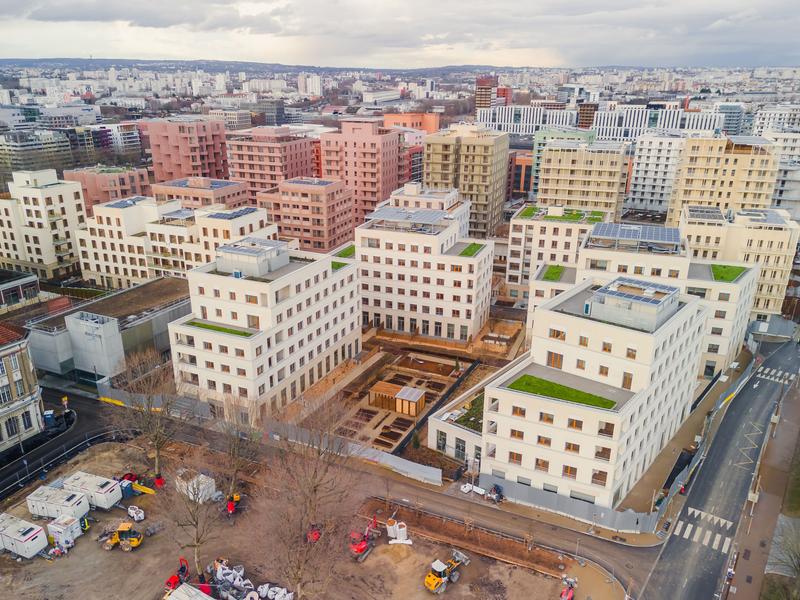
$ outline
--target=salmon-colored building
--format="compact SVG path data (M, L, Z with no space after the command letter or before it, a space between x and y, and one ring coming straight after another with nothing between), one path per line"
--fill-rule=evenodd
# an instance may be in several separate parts
M319 252L327 252L353 239L354 221L354 204L352 191L346 187L342 181L303 177L297 177L280 182L274 190L258 193L258 206L267 210L270 220L278 225L278 234L280 238L293 238L298 240L300 250Z
M152 165L155 181L160 182L185 177L209 177L223 179L228 177L228 166L224 122L219 120L182 116L138 121L143 148L152 158Z
M228 133L227 140L231 180L243 182L247 189L248 199L252 206L256 204L258 192L272 190L281 181L295 177L312 176L314 172L313 139L309 137L294 135L288 127L275 127L263 126Z
M341 121L342 131L333 133L325 133L321 134L322 166L322 174L325 179L336 179L344 181L345 185L353 191L356 208L356 225L363 223L366 215L374 211L376 204L389 198L392 192L399 187L400 164L402 147L400 134L398 130L383 127L380 119L354 118Z
M113 200L135 196L149 196L151 192L148 172L146 168L98 166L63 171L63 180L77 182L81 184L87 217L93 216L93 206Z
M226 209L238 208L249 204L246 187L243 183L234 181L204 177L190 177L152 184L152 193L158 202L164 202L172 200L179 200L183 208L199 208L214 205L224 205Z
M434 133L440 129L440 113L406 113L384 114L384 127L404 127L422 130L428 133Z

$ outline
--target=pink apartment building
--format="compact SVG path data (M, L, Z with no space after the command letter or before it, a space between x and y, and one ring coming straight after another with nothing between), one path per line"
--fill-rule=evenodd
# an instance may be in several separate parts
M382 127L382 119L355 118L341 121L341 132L324 133L320 136L321 144L322 175L327 179L338 179L344 181L345 185L353 191L356 208L356 225L363 223L366 215L374 211L376 204L389 198L392 192L399 187L401 140L399 131Z
M327 252L353 239L354 223L354 210L353 193L341 181L304 177L297 177L280 182L274 190L258 193L258 206L267 209L270 220L277 224L279 236L297 239L299 243L299 249L317 252Z
M228 178L228 168L224 121L184 116L142 120L137 122L145 151L152 157L153 173L157 182L187 177L208 177L222 179Z
M280 181L296 177L310 176L314 174L313 142L311 138L292 134L289 128L262 126L244 130L232 131L227 134L227 141L230 170L230 179L242 182L246 185L249 202L255 206L258 193L274 189Z
M64 171L63 180L78 182L81 184L86 207L87 216L93 216L92 207L96 204L104 203L112 200L134 196L149 196L151 192L148 172L146 168L123 167L109 167L101 165Z
M183 208L199 208L222 203L228 209L248 205L247 187L241 182L205 177L189 177L158 183L152 185L152 193L159 202L179 199Z

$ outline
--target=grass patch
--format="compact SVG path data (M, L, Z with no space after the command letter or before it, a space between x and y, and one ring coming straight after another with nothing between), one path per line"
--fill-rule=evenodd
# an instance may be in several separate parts
M537 207L533 206L527 206L517 215L521 218L531 218L535 216L538 212Z
M485 245L478 243L471 243L459 253L459 256L472 257L476 255Z
M745 267L728 265L711 264L711 268L712 274L715 281L732 282L736 280L745 270Z
M355 254L355 245L351 245L341 250L334 255L341 258L352 258Z
M601 211L592 211L587 218L587 221L593 223L602 222L604 218L604 213Z
M204 323L193 320L187 323L187 325L199 328L242 337L250 337L254 334L250 332L238 329L217 325L208 323Z
M541 280L555 282L560 281L564 271L564 267L559 265L549 265L546 269Z
M507 387L514 390L573 402L605 409L611 409L617 404L613 401L603 397L588 393L553 382L526 374L521 376Z
M464 427L480 433L482 432L483 416L484 394L482 393L472 400L466 412L455 420L456 423Z
M349 263L346 263L338 261L332 261L331 265L333 271L336 271L341 268L345 267Z
M572 222L576 222L581 221L584 217L585 213L579 211L565 210L563 215L548 215L544 216L544 220L551 220Z

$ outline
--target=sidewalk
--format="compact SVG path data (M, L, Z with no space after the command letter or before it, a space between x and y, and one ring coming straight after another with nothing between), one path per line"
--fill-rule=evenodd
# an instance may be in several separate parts
M740 525L735 547L739 553L729 597L739 600L759 600L764 579L764 572L776 523L783 504L784 494L788 483L792 460L800 428L800 391L795 387L784 400L781 415L774 438L770 438L763 456L760 471L759 499L754 508L752 518L750 514L750 503L747 504L745 513Z

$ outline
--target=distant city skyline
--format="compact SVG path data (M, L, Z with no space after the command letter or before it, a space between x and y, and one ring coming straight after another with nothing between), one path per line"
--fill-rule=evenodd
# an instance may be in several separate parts
M512 67L572 67L614 65L662 67L721 67L788 66L800 64L800 48L793 37L800 24L800 12L790 0L768 0L755 6L746 0L692 2L684 0L658 5L622 0L605 2L602 9L595 3L573 2L565 5L537 0L527 3L501 0L490 5L469 0L442 0L436 4L419 0L369 2L365 0L341 0L333 2L274 0L195 0L178 4L144 0L134 3L118 0L33 0L24 4L14 0L0 0L0 56L9 58L86 57L183 60L232 60L339 67L400 69L472 64Z

